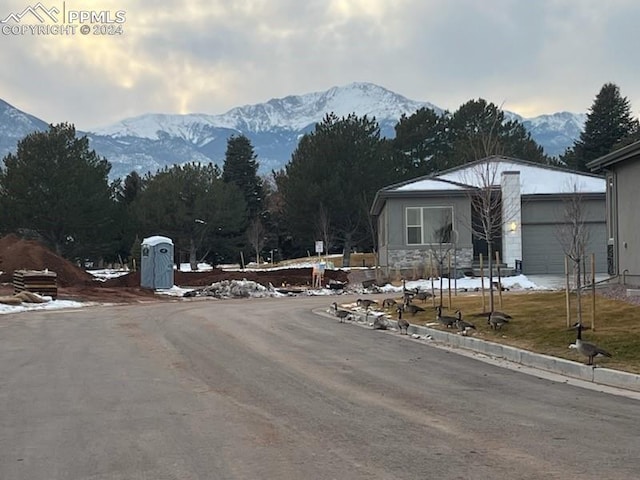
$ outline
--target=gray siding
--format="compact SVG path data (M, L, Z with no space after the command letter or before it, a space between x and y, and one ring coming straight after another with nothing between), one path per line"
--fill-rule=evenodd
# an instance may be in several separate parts
M529 199L523 201L522 213L523 273L528 274L563 274L565 250L560 239L559 227L562 222L565 205L564 201L558 198L538 199ZM607 271L606 244L605 202L604 195L595 198L586 198L582 201L585 211L585 218L588 229L589 240L586 252L589 255L594 252L596 263L596 272L603 273ZM586 269L590 269L589 262Z
M638 187L640 183L640 159L636 159L620 163L615 165L615 174L614 178L616 195L615 202L615 208L617 212L617 232L614 232L614 248L617 254L618 274L624 274L628 282L640 286L640 205L638 201Z
M442 197L412 198L400 199L389 199L386 203L385 208L387 220L387 227L388 245L390 249L399 248L414 248L406 245L405 210L408 207L435 206L454 206L454 228L458 233L458 245L462 247L472 247L471 232L469 228L470 204L468 197ZM416 246L416 249L425 248Z
M378 225L380 266L388 271L395 269L409 269L420 263L428 264L429 246L409 246L406 242L405 211L406 207L435 206L454 206L454 227L458 233L458 267L465 268L471 265L473 246L469 218L471 209L469 197L463 196L439 196L431 195L417 198L388 198L377 220L384 225ZM563 221L562 214L566 204L556 196L535 195L522 198L522 250L523 272L527 274L564 274L564 250L558 236L558 226ZM587 253L596 253L596 272L601 273L607 272L607 243L605 194L593 195L583 198L590 235ZM630 230L625 234L638 243L637 230L634 238Z
M422 198L391 198L387 200L378 218L379 266L389 271L398 269L405 270L416 269L417 265L426 266L429 262L429 245L407 245L405 208L410 207L452 206L454 210L454 228L457 232L458 262L459 267L467 267L471 265L472 253L472 243L471 232L469 227L470 205L469 199L465 196L444 196L438 197L431 196Z

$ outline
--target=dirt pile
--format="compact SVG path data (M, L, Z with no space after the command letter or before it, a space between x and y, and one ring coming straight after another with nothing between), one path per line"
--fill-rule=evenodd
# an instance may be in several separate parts
M14 270L43 270L47 269L57 274L57 284L62 287L83 285L93 283L93 277L89 274L71 262L57 255L38 241L32 240L24 240L13 234L0 238L0 282L10 283L13 279Z
M250 280L268 287L269 283L276 287L287 286L309 286L312 282L312 268L297 268L277 270L253 271L225 271L217 268L210 271L200 272L190 272L174 271L174 284L184 287L192 287L205 286L225 280ZM102 284L106 287L132 287L140 285L140 272L133 272L126 275L110 279ZM347 282L347 272L340 270L325 271L325 284L330 281Z
M140 272L134 272L102 282L95 280L93 276L69 261L57 255L45 246L37 241L20 239L17 235L10 234L0 239L0 283L11 284L15 270L43 270L47 269L56 273L60 297L84 300L107 301L146 301L154 298L154 291L140 287ZM312 268L293 268L278 270L232 272L215 269L203 272L174 271L174 284L183 287L200 287L223 281L238 280L247 280L262 284L266 287L271 283L274 287L309 286L312 282ZM347 272L340 270L330 270L325 272L325 284L333 281L348 283ZM8 285L2 286L9 294L14 289Z

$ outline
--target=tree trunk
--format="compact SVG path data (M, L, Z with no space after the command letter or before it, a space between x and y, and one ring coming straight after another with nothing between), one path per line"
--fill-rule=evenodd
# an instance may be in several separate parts
M351 245L351 234L346 234L344 240L343 261L343 267L350 267Z
M489 282L489 311L492 312L494 311L494 305L493 282L493 253L492 248L493 242L490 240L487 241L488 249L488 260Z
M439 290L440 288L440 303L439 303L442 308L443 304L443 262L441 256L438 262L438 273L440 285Z
M195 241L193 237L190 238L189 251L189 260L191 271L198 271L197 250Z
M581 259L579 257L575 264L576 286L577 313L577 321L582 324L582 319L581 296L581 284L582 286L581 277Z

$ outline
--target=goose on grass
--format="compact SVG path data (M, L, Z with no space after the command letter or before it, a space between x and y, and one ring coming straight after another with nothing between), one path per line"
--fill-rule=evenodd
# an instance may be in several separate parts
M447 316L443 316L442 313L442 306L438 305L436 308L437 312L436 320L441 324L447 328L452 328L456 323L458 319L457 317Z
M577 337L575 343L568 347L576 349L579 353L587 358L587 365L593 365L594 358L599 356L612 357L612 354L596 345L582 340L582 331L584 328L580 322L578 322L573 325L572 329L577 330Z

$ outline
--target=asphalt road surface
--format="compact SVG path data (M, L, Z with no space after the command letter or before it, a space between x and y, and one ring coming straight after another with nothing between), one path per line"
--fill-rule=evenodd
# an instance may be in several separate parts
M331 479L640 479L640 401L560 383L481 362L390 332L375 331L312 312L329 305L335 296L276 299L200 300L0 315L0 480L110 479L248 479L298 480Z

